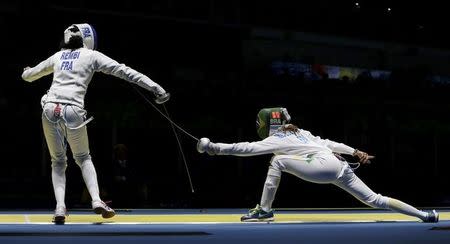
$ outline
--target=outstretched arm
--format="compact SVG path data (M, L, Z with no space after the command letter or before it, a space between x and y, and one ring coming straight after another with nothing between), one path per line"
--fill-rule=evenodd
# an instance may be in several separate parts
M53 71L53 61L52 57L49 57L49 58L43 61L34 67L30 68L31 67L25 67L23 72L22 75L22 79L26 81L31 82L36 80L44 76L51 74Z
M96 52L94 63L94 69L103 73L113 75L117 77L138 85L149 91L153 92L160 100L157 99L157 103L159 100L162 103L169 99L169 94L158 84L145 75L129 67L124 64L120 64L116 61L103 54L99 52Z
M211 155L223 155L246 156L250 156L266 154L273 153L279 148L277 141L276 143L276 138L269 137L262 141L252 142L244 142L228 144L224 143L213 143L207 138L201 138L197 145L197 150L201 153L206 152Z

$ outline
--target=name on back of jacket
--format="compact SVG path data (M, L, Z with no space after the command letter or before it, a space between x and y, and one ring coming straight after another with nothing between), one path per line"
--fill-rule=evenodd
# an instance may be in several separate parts
M72 70L73 68L73 62L74 60L79 58L80 56L80 52L78 51L74 51L72 52L62 52L60 59L61 60L62 60L60 68L62 70Z

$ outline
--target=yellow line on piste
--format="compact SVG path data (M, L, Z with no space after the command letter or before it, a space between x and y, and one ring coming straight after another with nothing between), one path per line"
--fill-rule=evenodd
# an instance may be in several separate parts
M66 223L155 223L238 223L242 214L182 214L160 215L137 215L119 214L112 218L108 219L103 219L100 215L90 214L71 214L66 219ZM275 215L275 222L281 223L286 222L366 222L389 221L420 221L416 218L396 213L307 213L295 214L281 213ZM52 218L52 214L0 214L0 224L5 223L16 223L20 224L29 223L42 223L51 222ZM440 220L450 220L450 212L440 212Z

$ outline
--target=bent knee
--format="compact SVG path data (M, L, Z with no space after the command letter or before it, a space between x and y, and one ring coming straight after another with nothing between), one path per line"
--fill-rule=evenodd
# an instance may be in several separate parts
M269 170L269 174L271 169L273 173L279 176L280 176L282 171L284 171L285 168L282 162L281 157L277 156L273 156L270 163Z

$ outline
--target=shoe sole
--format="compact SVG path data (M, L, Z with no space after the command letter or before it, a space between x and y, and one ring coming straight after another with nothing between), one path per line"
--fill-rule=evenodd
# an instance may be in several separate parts
M258 219L251 219L241 220L241 222L269 222L274 221L274 217L270 217L272 218Z
M64 224L65 222L65 216L54 216L53 220L52 222L56 224Z
M103 218L113 218L111 217L115 216L115 212L112 212L108 211L101 207L96 207L98 208L94 208L94 213L99 214L101 214Z

